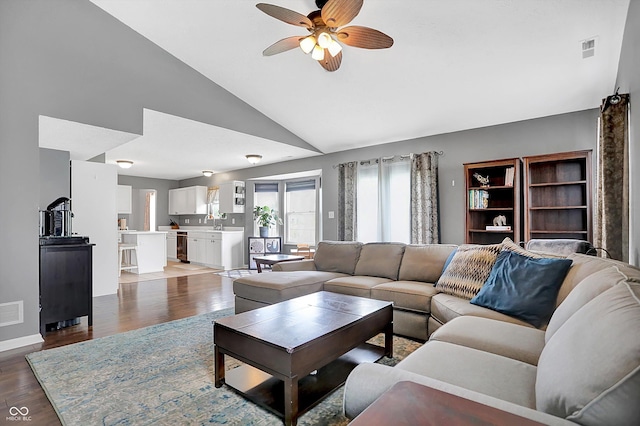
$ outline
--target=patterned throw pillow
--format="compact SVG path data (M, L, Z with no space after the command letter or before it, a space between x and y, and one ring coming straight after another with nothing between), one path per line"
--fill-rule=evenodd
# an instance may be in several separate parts
M451 260L436 284L435 288L444 293L470 300L478 293L489 276L499 254L502 248L502 244L494 244L492 245L461 245L456 251Z

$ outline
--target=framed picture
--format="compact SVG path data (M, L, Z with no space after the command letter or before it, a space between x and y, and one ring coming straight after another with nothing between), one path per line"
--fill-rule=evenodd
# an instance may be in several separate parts
M253 237L249 237L249 253L252 254L252 253L263 254L265 251L265 243L264 238Z
M266 238L265 241L265 254L273 253L273 254L282 252L281 251L281 238L279 237L276 237L272 238Z

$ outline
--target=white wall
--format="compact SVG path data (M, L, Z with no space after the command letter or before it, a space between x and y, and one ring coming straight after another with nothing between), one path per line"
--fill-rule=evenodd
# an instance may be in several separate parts
M93 251L93 297L116 293L118 289L118 258L117 213L117 169L115 165L78 161L71 161L71 205L74 216L72 223L72 232L80 235L89 237L91 243L95 244Z

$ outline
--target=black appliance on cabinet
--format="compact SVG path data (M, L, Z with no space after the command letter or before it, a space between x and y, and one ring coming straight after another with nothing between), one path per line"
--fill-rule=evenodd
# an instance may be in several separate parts
M93 324L92 302L92 249L95 244L91 244L88 237L76 236L46 236L40 238L40 331L43 336L47 330L57 329L79 323L79 317L88 316L88 326Z
M40 236L46 236L67 237L72 235L71 222L73 214L70 208L70 199L66 197L60 197L47 206L46 210L40 210Z

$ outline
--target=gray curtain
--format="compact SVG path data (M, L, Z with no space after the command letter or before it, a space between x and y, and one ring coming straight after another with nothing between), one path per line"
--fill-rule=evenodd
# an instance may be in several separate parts
M628 117L629 94L616 95L605 98L601 107L600 124L600 137L598 147L598 156L594 246L605 249L612 258L628 262L629 258L629 129Z
M411 243L418 244L439 243L440 239L438 201L438 152L424 152L426 153L412 155L411 174Z
M342 163L338 165L338 240L343 241L355 241L357 233L357 216L356 212L357 204L357 162Z

